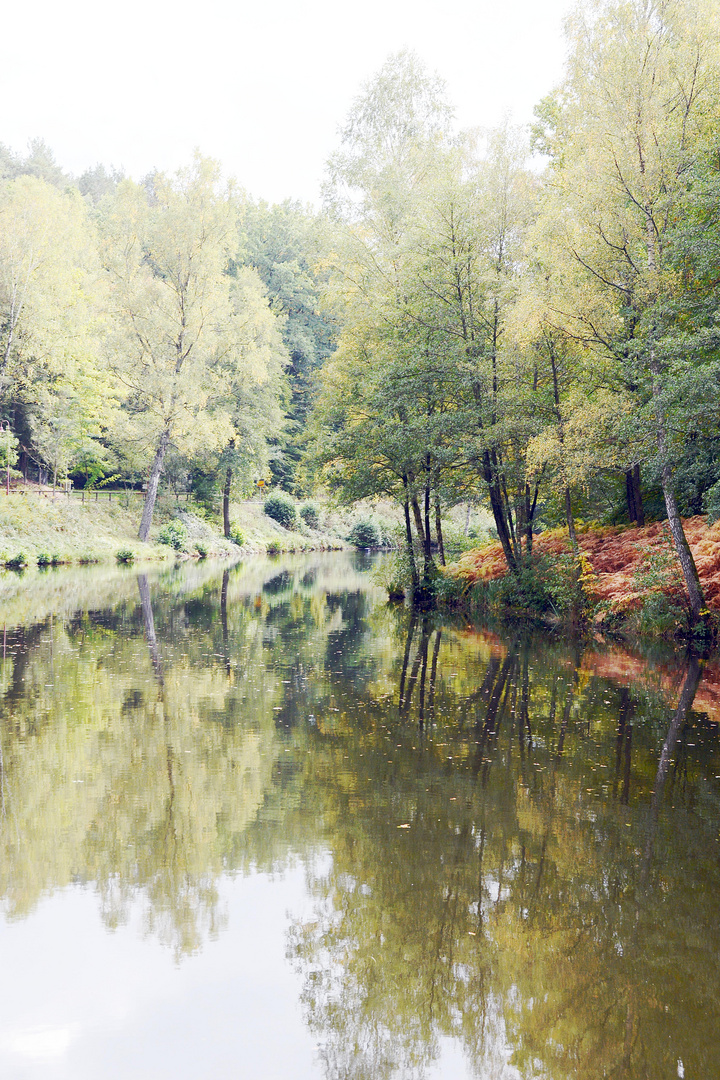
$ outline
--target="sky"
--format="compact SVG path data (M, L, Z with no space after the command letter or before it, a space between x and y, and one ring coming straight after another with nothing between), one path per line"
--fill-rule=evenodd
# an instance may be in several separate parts
M188 163L195 148L217 160L251 195L275 202L288 198L317 203L325 162L338 143L338 130L354 98L392 52L408 47L445 79L460 127L491 127L507 116L517 124L531 121L533 105L561 79L565 49L561 23L573 0L457 0L453 3L422 0L366 0L356 5L332 0L279 0L263 5L245 0L127 0L113 4L87 0L27 0L6 6L3 15L3 58L0 67L0 142L23 154L31 138L43 137L64 169L77 175L98 162L121 169L136 179L155 168L170 172Z

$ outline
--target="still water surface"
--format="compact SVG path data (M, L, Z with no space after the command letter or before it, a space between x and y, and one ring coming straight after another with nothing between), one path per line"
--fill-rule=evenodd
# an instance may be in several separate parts
M574 1080L720 1077L720 759L713 680L692 660L651 661L599 642L580 648L548 636L449 625L386 607L362 557L343 554L253 560L230 568L198 564L140 575L131 570L64 571L0 581L2 656L0 671L0 1077L12 1080L223 1080L229 1078L344 1080Z

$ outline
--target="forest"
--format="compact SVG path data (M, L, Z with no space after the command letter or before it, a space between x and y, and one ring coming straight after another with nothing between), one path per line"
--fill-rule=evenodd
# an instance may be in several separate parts
M588 525L637 527L663 520L673 564L649 563L648 579L674 573L691 627L708 622L707 599L683 518L720 515L718 296L720 288L720 69L718 13L712 0L586 0L567 21L565 80L537 105L532 128L458 131L444 85L412 52L395 53L359 91L326 168L322 210L255 201L201 154L176 175L152 174L136 182L100 165L77 178L65 175L41 140L23 157L0 147L0 464L20 483L129 484L145 492L138 536L148 539L159 485L178 487L223 511L228 536L228 500L249 495L260 477L295 496L323 492L344 502L392 499L403 529L397 581L420 603L449 589L442 520L458 504L488 507L507 579L522 593L536 587L539 535L562 528L565 576L552 594L574 610L592 572L577 542Z

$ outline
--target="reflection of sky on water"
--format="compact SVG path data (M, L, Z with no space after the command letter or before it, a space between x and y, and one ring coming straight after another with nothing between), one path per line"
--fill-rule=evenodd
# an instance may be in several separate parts
M320 1075L315 1064L315 1044L303 1022L298 1001L301 980L284 958L288 920L303 916L308 911L303 870L295 869L273 878L263 873L225 879L220 884L221 903L227 908L229 931L204 944L201 952L175 963L172 952L142 933L140 911L133 911L128 924L108 934L99 917L97 897L91 889L71 887L43 901L26 921L0 926L0 949L4 972L14 974L0 984L0 1076L15 1080L125 1080L244 1077L301 1079Z

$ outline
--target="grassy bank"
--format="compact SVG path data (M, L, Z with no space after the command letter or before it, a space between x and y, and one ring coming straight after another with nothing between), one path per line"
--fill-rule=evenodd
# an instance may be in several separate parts
M224 539L220 516L210 512L201 505L167 496L158 497L149 543L142 543L137 535L142 506L141 493L107 492L90 493L83 501L80 493L51 496L30 488L0 498L0 564L13 568L44 563L52 565L115 562L120 551L134 562L153 561L181 557L227 556L245 552L295 552L337 549L347 546L344 537L349 529L348 515L321 509L319 528L310 529L301 520L295 529L286 529L264 514L259 498L232 505L233 540Z
M399 507L390 500L368 500L349 507L338 506L322 496L308 500L292 500L296 510L294 526L286 528L263 512L263 499L258 497L231 503L232 540L225 540L219 507L209 508L183 496L179 499L162 493L157 500L150 542L140 543L137 533L142 507L141 492L104 491L53 496L31 486L0 498L0 564L8 566L69 563L114 562L119 551L130 553L133 561L153 561L175 557L224 556L246 553L271 553L336 550L349 546L349 538L358 524L372 522L382 543L393 542L402 532ZM488 518L482 511L457 508L448 514L445 527L450 551L467 544L465 529L478 538L487 536ZM315 511L311 526L299 513L310 502Z

